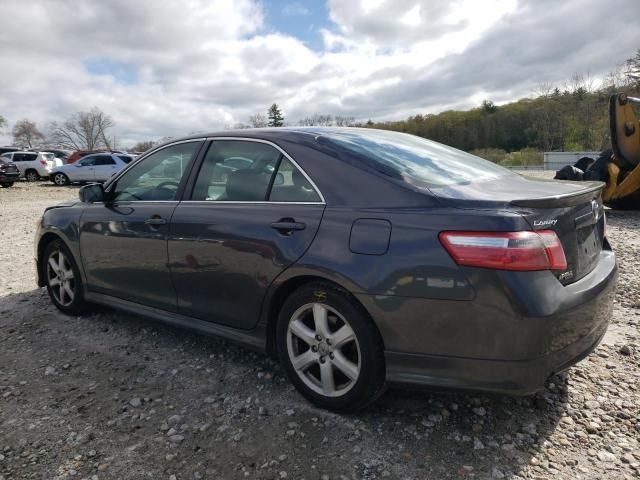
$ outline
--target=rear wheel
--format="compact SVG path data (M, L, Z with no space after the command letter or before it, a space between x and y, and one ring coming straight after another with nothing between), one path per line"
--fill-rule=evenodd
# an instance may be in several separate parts
M55 240L48 244L42 257L42 261L41 270L44 276L48 293L55 306L64 313L70 315L79 315L85 312L88 306L83 297L84 293L83 285L78 267L71 253L65 244L60 240Z
M277 329L277 343L279 355L289 378L294 385L308 400L321 407L336 411L351 411L361 409L375 400L384 391L385 369L382 343L378 332L365 311L348 293L329 284L319 283L306 286L294 292L286 301L280 313Z
M30 169L32 170L27 170L25 173L25 179L29 182L34 182L40 179L40 177L36 170Z
M2 182L4 183L0 183L1 186L5 188L9 188L9 187L13 186L14 182Z
M52 180L55 185L62 186L66 185L70 183L68 177L63 173L55 173L52 178Z

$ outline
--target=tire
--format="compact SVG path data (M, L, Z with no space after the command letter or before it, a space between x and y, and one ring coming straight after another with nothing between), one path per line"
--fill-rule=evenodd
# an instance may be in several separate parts
M383 346L379 333L366 311L345 291L327 283L319 282L304 286L292 293L285 302L280 312L277 325L276 338L278 354L289 379L303 396L319 407L339 412L360 410L374 401L383 393L385 385L385 368Z
M3 188L8 188L12 186L13 186L14 182L4 182L0 184Z
M55 185L60 186L64 186L69 184L70 182L67 176L63 173L58 172L60 173L55 173L51 178L52 181Z
M68 247L60 240L55 240L47 245L41 259L41 271L44 278L48 293L53 303L59 310L68 315L81 315L89 309L87 303L84 299L84 288L79 269Z
M29 182L33 182L37 181L41 178L40 177L36 170L30 169L25 172L25 179Z

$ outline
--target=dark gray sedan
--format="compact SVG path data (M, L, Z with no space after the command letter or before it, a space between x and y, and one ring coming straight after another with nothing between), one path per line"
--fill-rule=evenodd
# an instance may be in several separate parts
M89 185L80 190L80 201L46 209L37 233L36 256L39 286L46 286L54 304L66 314L82 314L92 303L105 305L223 337L278 356L293 384L313 403L334 410L358 409L370 403L390 384L467 388L521 394L538 391L550 375L566 369L592 351L604 335L610 317L617 267L607 238L600 183L575 183L529 179L461 151L412 135L369 129L278 128L236 131L191 137L165 144L143 155L104 185Z

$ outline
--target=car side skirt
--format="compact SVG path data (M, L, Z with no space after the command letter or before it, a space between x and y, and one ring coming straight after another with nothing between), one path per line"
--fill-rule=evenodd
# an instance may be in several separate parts
M84 295L86 301L109 307L143 317L163 322L171 325L196 331L208 335L219 337L247 347L259 352L266 352L266 333L263 328L259 326L255 329L250 331L239 330L183 315L139 304L101 293L87 292Z

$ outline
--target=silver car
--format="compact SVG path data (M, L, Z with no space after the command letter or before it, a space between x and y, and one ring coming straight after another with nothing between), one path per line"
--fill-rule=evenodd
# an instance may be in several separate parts
M55 168L51 173L50 178L53 183L60 186L78 182L104 182L131 162L133 156L105 152L96 154L87 155L80 160L74 163Z

